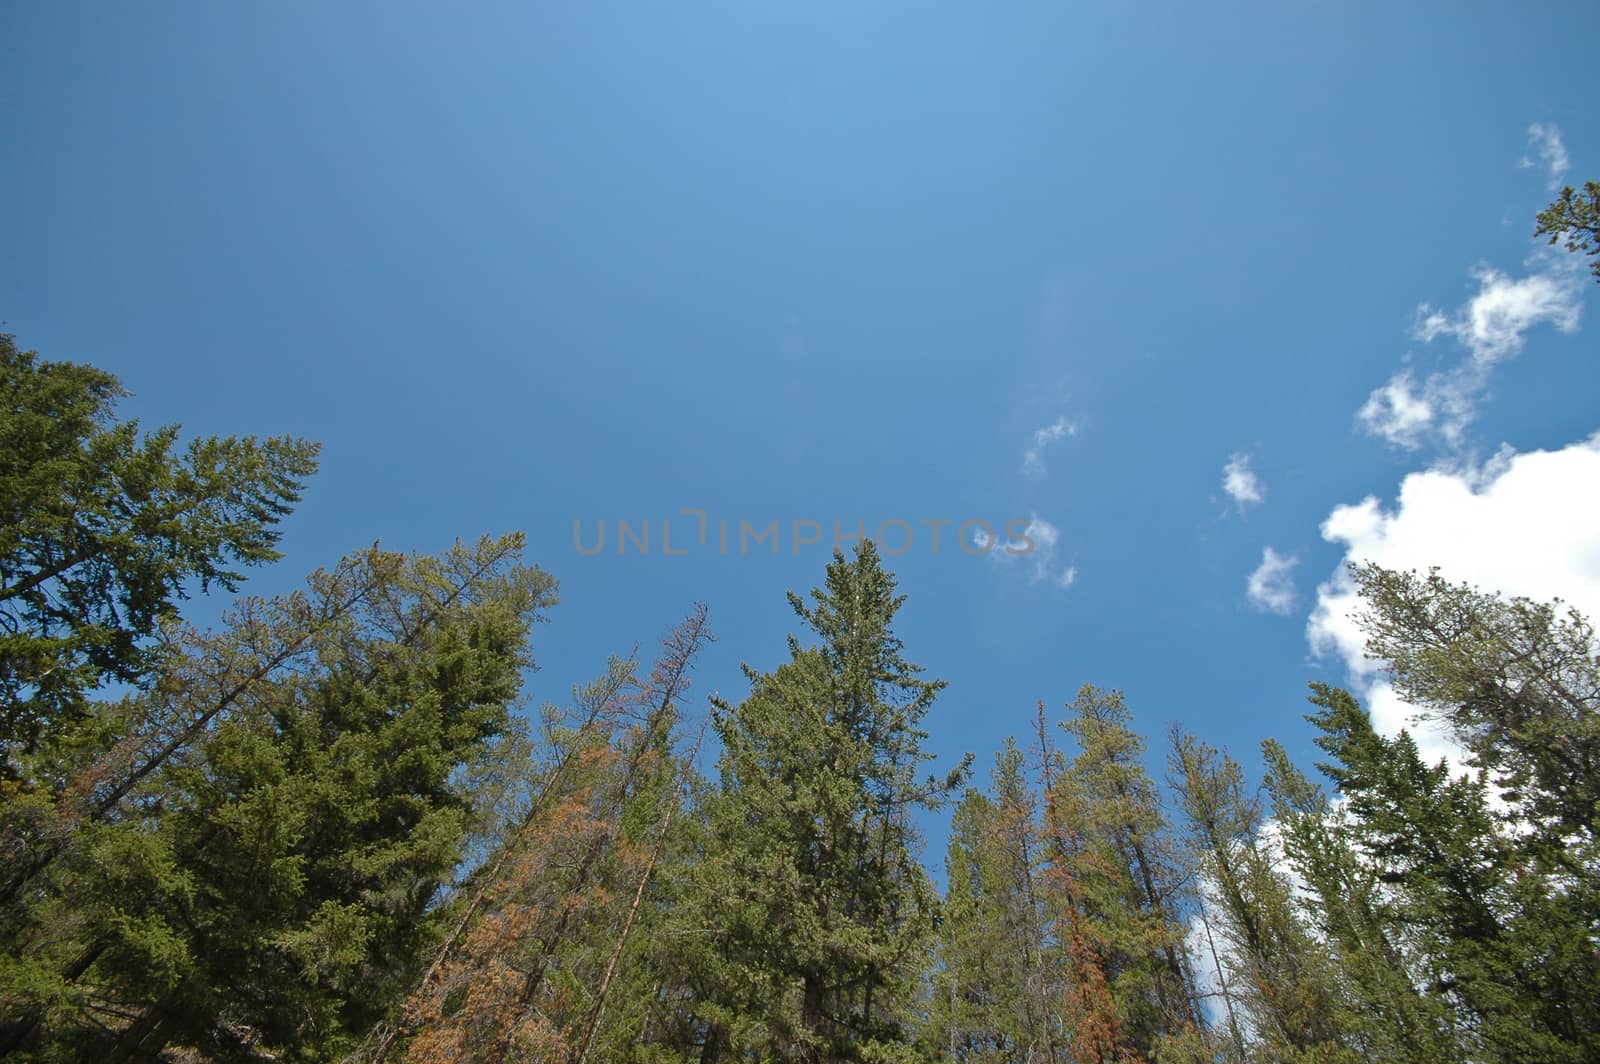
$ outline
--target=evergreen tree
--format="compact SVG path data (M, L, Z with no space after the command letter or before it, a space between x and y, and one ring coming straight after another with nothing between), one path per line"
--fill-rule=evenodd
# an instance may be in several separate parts
M172 1045L222 1060L266 1055L322 1060L348 1048L411 986L439 929L440 901L463 854L472 802L460 786L460 770L503 732L525 668L528 626L552 599L553 581L519 562L520 536L421 558L375 555L340 568L345 578L359 573L362 592L353 602L340 575L314 577L312 594L284 603L245 603L219 637L194 641L208 652L175 668L131 717L143 725L134 742L113 752L113 769L69 790L82 805L60 810L66 830L14 900L8 956L0 968L6 1046L48 1059L149 1059Z
M1369 565L1352 570L1367 608L1361 617L1369 655L1385 665L1403 699L1442 720L1469 751L1473 765L1486 771L1520 818L1554 849L1578 848L1574 860L1593 860L1600 800L1600 648L1590 622L1573 610L1519 598L1506 601L1464 585L1451 585L1435 571L1425 577Z
M584 1060L598 1047L610 1060L631 1038L616 1027L629 1025L641 1010L632 1003L613 1003L614 1025L602 1027L611 990L625 959L638 962L642 950L629 947L644 912L679 807L682 782L690 767L673 756L673 738L695 658L712 637L703 605L664 638L661 655L647 677L639 677L634 657L614 662L602 678L578 692L576 710L570 714L547 713L543 756L534 761L532 798L508 830L494 859L476 877L463 909L409 1004L401 1026L379 1039L372 1059L384 1060L403 1034L415 1031L406 1058L419 1061L480 1060Z
M940 926L937 972L934 976L926 1040L931 1049L958 1061L1056 1060L1060 985L1053 977L1055 960L1045 934L1046 915L1042 907L1038 882L1041 849L1036 800L1027 781L1021 752L1010 738L997 756L992 778L992 797L970 788L954 812L946 864L947 887Z
M1219 958L1236 1055L1274 1060L1339 1061L1356 1059L1349 1029L1348 1007L1339 992L1335 964L1296 912L1292 885L1267 839L1261 802L1246 791L1243 770L1230 756L1174 727L1170 760L1173 777L1206 900L1207 931L1219 940Z
M1361 619L1370 655L1385 665L1401 697L1443 723L1468 753L1490 810L1473 869L1496 885L1486 900L1503 933L1495 946L1483 946L1480 999L1468 985L1456 991L1471 1013L1506 1017L1505 1035L1495 1035L1499 1022L1480 1017L1485 1037L1509 1047L1522 1037L1548 1040L1549 1060L1600 1054L1600 1014L1587 1004L1600 999L1600 842L1595 821L1600 808L1600 644L1589 621L1570 608L1518 598L1507 600L1429 575L1393 572L1369 564L1354 571L1367 608ZM1459 782L1441 777L1426 785L1435 806L1420 806L1395 794L1384 799L1393 816L1430 816L1417 830L1440 829L1441 869L1414 869L1413 879L1465 875L1449 868L1451 840L1478 831L1477 798ZM1329 708L1316 723L1338 723L1361 735L1359 719L1347 708ZM1411 787L1422 787L1438 773L1413 769ZM1475 928L1465 925L1456 932L1470 939Z
M316 468L317 445L296 438L197 438L180 451L176 425L141 435L137 421L117 422L115 404L125 393L116 377L87 365L44 361L0 333L0 767L25 789L41 784L24 760L43 744L63 737L92 711L87 697L104 683L144 684L158 660L156 636L192 588L234 590L241 574L232 568L276 560L277 525L299 499L303 482Z
M1093 860L1087 853L1085 841L1069 829L1058 806L1061 793L1058 782L1066 766L1063 755L1050 741L1043 701L1039 702L1036 720L1041 784L1044 800L1045 873L1043 880L1055 938L1064 961L1065 976L1062 997L1062 1021L1065 1058L1078 1064L1136 1064L1144 1058L1129 1042L1105 967L1113 947L1089 912L1091 902L1079 875Z
M1590 264L1591 270L1600 281L1600 182L1586 181L1581 192L1569 186L1563 188L1557 199L1537 215L1535 236L1548 236L1552 246L1562 241L1569 252L1586 254L1593 260Z
M1263 755L1268 767L1267 784L1286 855L1309 892L1305 916L1337 954L1337 971L1353 1009L1348 1030L1366 1057L1386 1060L1428 1062L1466 1059L1463 1041L1448 1003L1418 990L1415 973L1421 959L1414 955L1414 937L1397 917L1383 870L1362 858L1355 843L1356 823L1347 810L1331 807L1320 789L1292 764L1280 743L1270 740L1263 743ZM1347 702L1349 694L1316 684L1313 703L1328 708Z
M618 749L630 687L636 680L636 660L632 657L611 661L605 674L575 691L575 707L566 713L546 706L542 739L520 771L530 778L530 799L503 833L490 862L476 871L462 893L462 908L396 1025L383 1033L372 1055L377 1062L389 1059L396 1047L417 1060L497 1059L542 1048L550 1059L558 1059L566 1047L566 1024L548 1024L531 1005L547 991L545 978L555 953L589 914L592 887L612 841Z
M1054 793L1054 806L1065 828L1078 840L1076 875L1086 913L1109 950L1103 961L1128 1041L1142 1055L1149 1056L1163 1036L1178 1036L1199 1023L1193 1004L1192 978L1183 951L1184 927L1179 915L1186 883L1155 785L1144 768L1145 742L1130 728L1131 714L1119 693L1083 687L1062 726L1074 739L1078 751L1066 760Z
M850 560L837 553L809 603L791 593L791 606L818 643L808 648L791 636L789 660L768 675L748 670L754 690L738 707L722 705L714 723L723 746L720 790L710 810L715 847L703 861L698 891L708 927L715 929L714 980L701 1011L706 1024L704 1059L720 1059L745 1050L785 1060L903 1059L908 1055L936 910L936 897L916 857L913 810L938 807L961 782L967 763L942 779L918 779L928 755L919 725L944 683L921 679L892 630L903 600L869 539Z
M1322 710L1311 719L1324 734L1316 741L1334 759L1322 766L1348 803L1354 841L1361 856L1391 889L1389 920L1393 935L1409 938L1424 994L1456 1012L1467 1059L1569 1061L1592 1060L1600 1047L1594 1010L1596 957L1594 926L1582 907L1591 885L1553 873L1550 862L1490 805L1490 790L1482 775L1457 775L1446 762L1425 765L1407 732L1392 740L1377 734L1367 713L1343 692L1321 691Z

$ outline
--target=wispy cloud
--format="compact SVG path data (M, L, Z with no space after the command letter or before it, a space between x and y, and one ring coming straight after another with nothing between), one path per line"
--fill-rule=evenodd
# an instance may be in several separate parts
M1525 334L1536 325L1549 322L1565 333L1577 330L1581 304L1579 280L1561 257L1544 268L1518 280L1491 268L1482 268L1473 273L1480 285L1476 294L1453 315L1423 303L1419 308L1415 337L1427 343L1441 336L1453 336L1469 350L1473 361L1488 366L1516 356L1525 344Z
M1565 333L1575 332L1579 327L1582 293L1581 280L1567 257L1552 257L1542 252L1529 261L1533 271L1518 279L1486 266L1474 272L1478 289L1468 301L1451 313L1424 303L1418 309L1414 338L1425 344L1449 336L1467 351L1461 362L1420 379L1409 369L1398 372L1384 385L1374 390L1356 415L1365 431L1403 449L1414 449L1434 435L1450 448L1460 448L1467 425L1471 424L1495 366L1520 354L1529 330L1546 323Z
M1047 582L1060 589L1070 588L1076 581L1078 572L1074 565L1057 566L1056 559L1061 538L1060 528L1034 514L1017 539L994 537L980 529L973 533L974 547L987 550L989 558L998 566L1020 565L1027 569L1029 585Z
M1079 426L1062 415L1055 422L1035 430L1023 458L1022 469L1025 474L1032 476L1043 476L1047 471L1043 458L1045 450L1055 443L1065 438L1076 435Z
M1570 167L1570 160L1559 127L1553 124L1535 123L1528 128L1528 142L1530 149L1537 154L1547 176L1547 183L1550 191L1560 190ZM1518 164L1525 168L1532 168L1537 164L1532 159L1525 155Z
M1298 562L1297 557L1280 555L1270 545L1263 549L1261 564L1247 577L1246 597L1250 604L1260 610L1286 616L1291 613L1297 600L1291 573Z
M1266 491L1264 482L1252 469L1250 456L1241 453L1232 455L1224 467L1222 485L1224 490L1241 514L1248 506L1260 504L1264 500Z

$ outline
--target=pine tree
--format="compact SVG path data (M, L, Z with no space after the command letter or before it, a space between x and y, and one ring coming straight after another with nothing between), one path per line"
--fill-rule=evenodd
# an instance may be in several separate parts
M1355 826L1347 812L1330 805L1321 790L1293 765L1281 745L1269 739L1262 744L1268 771L1266 781L1287 858L1310 892L1305 917L1336 952L1338 974L1353 1005L1349 1032L1366 1057L1386 1060L1422 1062L1464 1060L1466 1051L1448 1003L1418 990L1414 972L1420 961L1413 954L1414 938L1397 918L1382 869L1361 858L1354 840ZM1351 701L1348 693L1314 684L1313 703L1328 708Z
M673 740L694 659L712 637L703 605L664 638L661 655L647 677L639 677L634 656L614 662L603 677L580 691L573 713L546 713L543 750L530 767L530 796L487 866L478 872L454 925L410 1001L400 1024L381 1035L370 1057L386 1059L402 1037L415 1033L405 1052L411 1060L582 1060L594 1046L616 1040L601 1025L609 992L628 949L677 812L686 765L673 756Z
M566 1049L564 1024L547 1024L529 1004L543 993L551 956L575 921L581 924L593 895L588 890L610 845L613 828L613 780L619 761L616 745L626 714L629 689L636 681L636 660L631 657L611 661L604 675L576 690L574 709L565 712L545 707L543 736L522 771L529 779L530 798L503 833L490 859L465 885L451 928L397 1023L382 1034L372 1054L374 1061L388 1060L395 1050L418 1060L500 1059L512 1052L542 1048L555 1060Z
M1069 829L1058 805L1061 795L1058 782L1066 766L1063 756L1050 741L1043 701L1038 704L1036 721L1041 785L1043 794L1046 859L1043 883L1053 924L1053 934L1063 956L1065 972L1061 1009L1065 1059L1081 1064L1136 1064L1144 1058L1129 1042L1105 966L1113 947L1089 912L1091 903L1080 875L1096 862L1082 838Z
M946 862L947 887L939 933L939 967L934 978L925 1040L931 1049L961 1061L1057 1060L1055 1031L1060 989L1053 977L1054 956L1045 934L1046 915L1042 907L1038 881L1041 849L1036 800L1026 779L1023 753L1010 738L995 759L990 796L970 788L954 812Z
M1571 608L1519 599L1505 600L1445 581L1435 570L1425 577L1368 565L1352 570L1367 608L1360 618L1370 656L1385 664L1404 699L1440 719L1466 745L1474 766L1484 769L1520 818L1553 847L1577 848L1592 859L1600 804L1600 650L1591 623Z
M1426 765L1409 769L1409 782L1387 781L1384 785L1426 790L1431 805L1408 793L1384 793L1385 816L1427 817L1418 830L1439 830L1438 853L1411 873L1418 886L1443 877L1441 898L1452 896L1468 869L1495 886L1485 900L1502 932L1494 946L1468 947L1480 934L1472 919L1441 935L1459 938L1483 973L1471 984L1456 975L1454 996L1466 1005L1486 1039L1499 1042L1508 1054L1519 1040L1541 1041L1551 1060L1600 1055L1600 1015L1588 1004L1600 998L1600 948L1593 935L1600 922L1600 841L1595 820L1600 807L1600 644L1589 621L1571 608L1518 598L1507 600L1443 580L1436 571L1424 577L1368 565L1353 570L1367 608L1361 618L1369 655L1384 664L1402 698L1442 723L1467 752L1485 801L1492 801L1487 825L1482 824L1475 793ZM1346 745L1353 756L1371 746L1353 709L1329 707L1314 724L1337 723L1350 730ZM1453 871L1451 845L1464 846L1482 827L1475 863ZM1469 911L1450 909L1444 928ZM1442 913L1424 904L1430 922Z
M1323 733L1316 741L1333 759L1322 766L1348 803L1354 842L1360 855L1390 888L1389 922L1393 935L1410 939L1423 991L1429 998L1456 1011L1466 1059L1570 1061L1592 1060L1595 1047L1592 986L1596 953L1590 925L1569 895L1586 893L1586 884L1551 879L1491 806L1489 787L1481 775L1459 775L1444 761L1428 766L1405 731L1392 740L1377 734L1367 713L1343 693L1326 692L1323 710L1311 719Z
M50 783L27 761L43 745L65 740L94 709L88 698L102 684L143 685L160 659L158 635L192 587L234 590L242 575L233 568L276 560L277 524L298 502L303 482L316 469L317 444L291 438L215 437L193 440L180 452L176 425L141 434L137 421L117 422L114 407L126 393L117 378L91 366L40 360L35 352L18 350L11 335L0 334L0 590L0 771L13 778L6 785L25 792Z
M703 1003L705 1060L748 1050L786 1060L895 1059L908 1053L930 946L937 899L917 859L912 811L938 807L961 782L967 763L943 779L917 779L927 760L920 723L944 683L919 679L920 669L906 662L892 623L904 600L867 540L851 560L837 553L809 604L791 593L791 606L817 641L811 648L790 637L790 660L767 675L748 670L754 690L738 707L722 705L714 723L723 746L720 790L710 810L715 847L702 862L698 892L707 927L715 930L714 980Z
M1581 192L1569 186L1563 188L1557 199L1537 215L1534 236L1548 236L1551 246L1562 242L1568 251L1587 255L1593 260L1590 264L1591 271L1600 281L1600 182L1586 181Z
M1339 992L1334 964L1297 913L1291 882L1267 839L1261 802L1246 791L1242 769L1230 756L1174 727L1170 763L1190 845L1204 883L1207 930L1217 940L1236 1054L1276 1060L1339 1061L1356 1059L1348 1029L1348 1009Z
M320 1059L348 1047L409 988L439 927L439 902L462 856L472 804L457 774L503 732L526 666L528 626L552 600L553 580L519 562L520 536L419 558L374 555L314 579L312 593L280 603L245 603L216 638L194 637L203 652L174 668L132 718L142 724L135 741L112 751L111 769L66 792L81 804L60 810L65 828L15 899L10 930L13 950L0 969L7 1046L53 1059L146 1059L180 1046L215 1059L244 1059L261 1053ZM364 591L353 601L347 577Z
M1063 725L1078 749L1065 763L1054 792L1055 809L1065 828L1079 840L1077 877L1088 917L1110 950L1103 960L1127 1039L1143 1055L1149 1056L1163 1036L1177 1036L1198 1025L1199 1017L1193 1007L1193 981L1183 949L1184 929L1179 913L1184 904L1185 880L1155 785L1144 768L1145 742L1130 728L1131 715L1120 694L1086 686L1078 694Z

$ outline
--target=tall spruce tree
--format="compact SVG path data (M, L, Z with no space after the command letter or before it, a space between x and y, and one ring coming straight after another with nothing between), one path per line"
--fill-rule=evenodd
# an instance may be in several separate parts
M1352 1006L1348 1029L1354 1043L1368 1058L1419 1063L1468 1059L1453 1008L1438 996L1420 991L1415 973L1426 961L1416 954L1415 937L1398 917L1386 870L1363 858L1356 843L1358 824L1346 805L1334 807L1315 784L1293 765L1281 744L1269 739L1263 743L1263 756L1268 768L1266 782L1285 853L1308 892L1304 916L1336 953L1337 971ZM1349 702L1350 696L1342 691L1314 684L1313 703L1328 709Z
M1316 740L1332 759L1322 766L1348 804L1355 847L1391 891L1386 912L1392 937L1409 939L1416 960L1415 975L1426 998L1453 1009L1461 1059L1591 1061L1600 1047L1595 1016L1596 926L1584 910L1593 883L1571 878L1494 805L1484 774L1461 774L1444 761L1427 765L1406 731L1393 739L1377 734L1367 713L1348 694L1328 691L1312 721L1324 733Z
M769 674L748 670L754 689L738 706L723 705L714 724L723 746L720 789L710 811L714 846L702 862L700 896L707 926L714 934L717 981L702 1009L706 1024L703 1059L714 1060L749 1051L782 1060L909 1060L923 976L928 965L937 898L917 858L918 837L910 817L917 808L936 808L962 783L967 762L942 778L920 778L928 760L920 723L945 683L921 679L921 670L906 660L892 624L904 601L869 539L849 558L837 553L809 602L791 593L790 604L816 644L790 639L790 660Z
M1065 760L1053 797L1058 817L1078 842L1076 874L1086 913L1109 950L1103 961L1128 1042L1143 1056L1150 1056L1163 1037L1180 1037L1200 1021L1193 1003L1193 980L1183 948L1184 926L1180 916L1188 886L1155 784L1144 768L1145 741L1130 728L1132 716L1120 693L1084 686L1061 725L1074 740L1077 750Z
M1600 998L1600 876L1600 645L1590 621L1568 606L1493 595L1430 574L1395 572L1367 564L1353 571L1367 608L1359 619L1368 638L1367 652L1386 668L1402 698L1442 724L1465 749L1478 781L1462 781L1431 766L1413 766L1405 748L1389 751L1407 765L1405 779L1371 774L1374 810L1389 820L1368 824L1380 837L1397 819L1415 818L1414 831L1437 834L1435 854L1407 853L1406 879L1417 888L1417 916L1463 951L1453 982L1453 992L1484 1039L1509 1055L1517 1044L1541 1044L1548 1059L1591 1059L1600 1054L1600 1015L1591 1005ZM1326 707L1314 723L1342 728L1326 737L1354 758L1371 748L1360 716L1344 704ZM1452 898L1469 872L1485 887L1483 926L1453 907L1422 902L1423 893ZM1369 778L1338 769L1340 791ZM1490 921L1494 924L1493 945L1481 942ZM1471 850L1470 860L1454 854L1457 846Z
M939 935L938 968L934 977L925 1040L931 1051L961 1061L1058 1060L1060 983L1054 975L1059 965L1045 932L1047 918L1038 881L1042 849L1035 798L1025 773L1024 755L1010 738L996 757L989 794L970 788L954 812L946 862L947 886Z
M1103 934L1103 926L1093 918L1089 888L1079 879L1085 863L1086 841L1069 827L1059 807L1062 794L1059 782L1066 764L1064 755L1051 741L1043 700L1037 705L1036 726L1046 848L1043 881L1053 937L1058 944L1064 967L1061 1010L1065 1058L1078 1064L1139 1064L1144 1057L1130 1041L1105 966L1115 947Z

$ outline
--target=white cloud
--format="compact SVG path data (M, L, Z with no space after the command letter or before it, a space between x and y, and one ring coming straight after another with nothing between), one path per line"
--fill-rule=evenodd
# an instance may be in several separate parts
M992 536L980 528L973 533L973 546L987 551L987 555L995 564L1005 566L1021 563L1028 571L1030 585L1048 581L1060 589L1070 588L1076 581L1078 573L1076 567L1070 565L1057 568L1055 561L1060 538L1059 527L1033 514L1028 524L1016 539Z
M1250 468L1250 456L1243 454L1233 454L1223 468L1223 488L1242 514L1248 505L1260 504L1265 499L1265 486L1257 474Z
M1392 445L1412 449L1419 445L1438 414L1436 408L1446 397L1435 381L1430 379L1428 387L1419 392L1412 372L1408 370L1396 374L1383 386L1373 391L1356 416L1370 434L1380 436Z
M1549 191L1555 191L1561 189L1566 174L1570 168L1570 161L1559 127L1553 124L1533 123L1528 130L1528 145L1538 154L1546 172ZM1524 156L1519 165L1529 169L1536 164L1530 159Z
M1354 618L1362 605L1345 568L1350 563L1371 561L1389 569L1426 571L1436 565L1447 580L1472 583L1484 590L1544 600L1560 597L1591 618L1600 618L1600 434L1556 451L1503 452L1480 468L1454 471L1436 469L1407 475L1392 509L1373 498L1334 508L1322 526L1322 537L1345 548L1341 569L1317 588L1317 602L1308 622L1307 637L1316 655L1342 660L1381 731L1392 734L1411 724L1416 710L1403 702L1364 653L1364 640ZM1431 728L1412 729L1429 760L1458 754L1445 736Z
M1263 549L1261 564L1247 577L1246 597L1256 609L1281 615L1287 615L1293 611L1296 595L1291 573L1298 562L1297 557L1280 555L1270 545Z
M1043 452L1052 444L1064 438L1077 435L1078 426L1063 415L1051 424L1037 429L1032 435L1030 445L1024 455L1022 466L1023 472L1032 476L1043 476L1047 471L1043 458Z
M1524 345L1526 332L1540 324L1548 323L1569 334L1578 328L1581 306L1581 281L1561 258L1524 278L1514 279L1500 271L1485 267L1473 272L1480 286L1473 298L1452 316L1424 303L1419 309L1415 336L1426 343L1442 335L1452 335L1470 350L1473 361L1488 366L1518 355Z
M1412 335L1426 344L1444 336L1453 337L1468 353L1459 364L1430 374L1419 383L1410 369L1394 374L1386 384L1374 390L1356 415L1359 423L1369 433L1397 447L1413 450L1433 436L1452 450L1460 448L1495 365L1519 355L1529 330L1546 323L1567 334L1578 330L1580 319L1583 282L1568 259L1541 254L1529 262L1537 267L1527 277L1517 278L1487 267L1474 272L1479 286L1472 298L1452 313L1422 303Z

